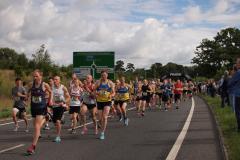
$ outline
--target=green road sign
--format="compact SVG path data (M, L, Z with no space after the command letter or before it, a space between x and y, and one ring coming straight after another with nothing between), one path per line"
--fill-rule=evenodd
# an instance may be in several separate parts
M106 70L108 71L109 79L114 79L114 72L115 56L114 52L73 52L73 68L78 77L82 79L86 77L86 75L90 74L95 78L93 79L98 79L100 78L100 74L102 70Z

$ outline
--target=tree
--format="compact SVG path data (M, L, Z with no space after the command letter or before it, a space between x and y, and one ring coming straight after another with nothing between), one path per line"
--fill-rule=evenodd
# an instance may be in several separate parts
M151 77L155 78L159 78L161 74L162 70L162 64L160 63L155 63L151 65L150 69L149 73L150 72Z
M33 63L34 63L36 68L40 68L44 73L45 75L49 75L50 72L53 68L53 63L51 59L50 55L44 44L42 44L38 50L37 50L35 54L32 54L33 59Z
M166 74L173 73L183 73L184 71L184 67L181 65L179 65L175 63L170 62L168 63L164 66L162 68L162 75L160 76L168 75Z
M17 64L18 55L16 51L12 49L8 48L0 48L0 68L3 69L14 69L15 64Z
M211 40L207 39L203 39L199 46L197 46L195 52L195 56L192 60L192 63L197 65L197 69L200 75L206 75L209 77L213 77L218 71L220 69L223 67L227 67L228 68L232 66L237 56L239 55L240 51L240 30L236 28L226 28L228 29L224 29L217 33L217 35Z
M232 67L233 63L234 65L235 60L239 54L240 52L240 30L237 28L228 28L223 30L222 30L219 32L218 32L216 37L214 37L215 42L216 42L219 47L219 49L218 51L221 57L222 61L222 65L225 66Z
M134 64L130 63L127 63L126 71L127 69L127 71L132 73L132 71L133 73L135 69Z
M116 63L115 68L115 72L117 73L117 77L123 76L124 71L125 73L124 62L122 60L118 60Z

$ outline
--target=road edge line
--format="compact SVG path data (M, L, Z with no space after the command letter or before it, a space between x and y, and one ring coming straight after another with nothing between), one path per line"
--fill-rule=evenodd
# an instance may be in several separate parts
M188 129L190 125L194 110L195 106L195 102L193 96L192 99L192 104L191 109L186 120L184 125L181 131L176 140L167 157L166 160L175 160L177 156L183 142L187 133Z

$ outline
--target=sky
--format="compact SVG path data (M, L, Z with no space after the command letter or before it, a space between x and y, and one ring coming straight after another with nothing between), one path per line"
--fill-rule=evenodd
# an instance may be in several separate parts
M30 58L43 43L44 43L54 62L60 65L65 65L72 64L73 51L114 51L117 60L122 60L126 63L133 63L138 68L149 68L151 64L158 62L164 64L171 62L184 65L191 65L191 60L194 56L194 51L203 38L212 39L220 30L229 27L240 27L240 0L0 0L0 47L7 47L15 49L18 53L24 53Z

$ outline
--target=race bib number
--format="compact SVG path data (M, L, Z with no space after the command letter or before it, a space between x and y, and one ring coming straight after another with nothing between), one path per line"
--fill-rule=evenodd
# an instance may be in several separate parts
M71 100L75 102L80 100L79 99L78 97L77 97L72 97Z
M53 97L55 102L61 102L62 101L60 96L55 96Z
M41 103L42 102L42 98L39 96L32 96L32 102L35 103Z
M147 92L143 92L142 94L143 96L147 96L148 95Z
M14 97L15 102L16 101L20 101L20 97Z
M99 92L100 95L105 96L107 92L102 90L102 91Z

